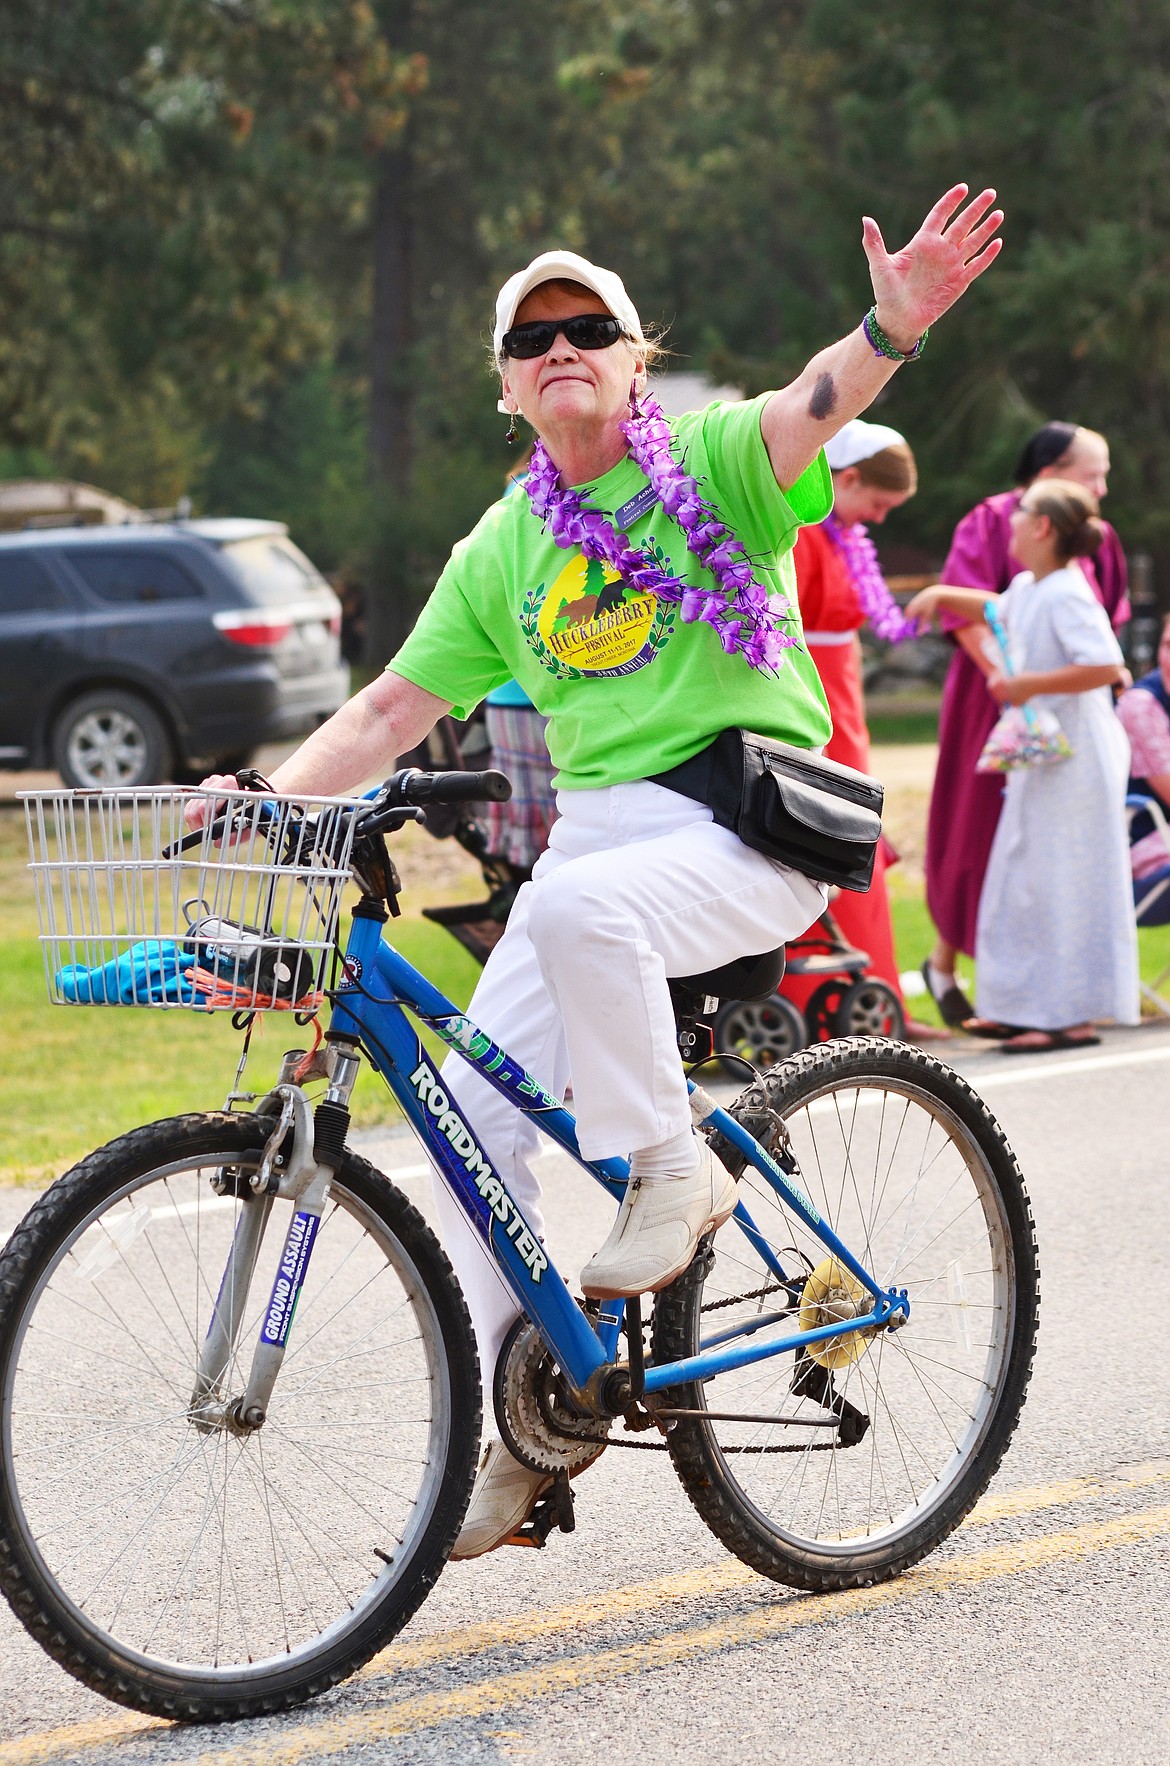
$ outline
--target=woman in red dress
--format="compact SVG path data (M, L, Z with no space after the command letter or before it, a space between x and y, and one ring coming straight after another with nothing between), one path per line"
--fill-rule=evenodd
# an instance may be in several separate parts
M875 568L863 531L884 521L888 512L906 502L917 488L916 464L909 446L895 429L858 419L846 424L825 449L834 484L834 511L825 523L800 529L794 553L798 593L806 643L820 675L833 719L833 734L825 752L829 758L864 771L870 771L870 741L864 711L859 630L871 613L863 598L867 561L870 575ZM872 886L867 894L839 893L831 909L846 939L870 955L870 971L901 994L885 878L886 860L880 849Z

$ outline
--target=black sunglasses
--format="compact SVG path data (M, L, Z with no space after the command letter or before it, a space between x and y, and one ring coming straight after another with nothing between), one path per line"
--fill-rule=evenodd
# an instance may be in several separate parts
M503 334L501 346L504 356L517 359L530 359L546 354L551 348L558 334L562 334L573 349L590 351L611 347L623 334L623 326L619 320L609 315L595 314L582 314L565 319L534 321L515 326Z

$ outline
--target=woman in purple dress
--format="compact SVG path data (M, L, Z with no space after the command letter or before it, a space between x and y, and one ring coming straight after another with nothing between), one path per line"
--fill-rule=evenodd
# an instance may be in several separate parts
M980 650L979 627L953 630L956 646L944 687L940 711L938 761L929 814L925 862L927 904L938 934L933 950L923 966L924 977L946 1023L957 1026L974 1013L955 980L955 962L959 950L973 957L980 893L1001 810L1003 782L999 776L975 773L975 763L1000 711L984 682L994 665ZM1060 422L1044 425L1027 444L1016 468L1017 489L984 499L959 522L941 576L942 583L1002 593L1021 567L1010 554L1010 519L1028 485L1050 476L1075 481L1099 501L1105 494L1110 463L1107 441L1094 431ZM1095 556L1077 561L1116 631L1129 617L1126 559L1115 530L1106 522L1103 541Z

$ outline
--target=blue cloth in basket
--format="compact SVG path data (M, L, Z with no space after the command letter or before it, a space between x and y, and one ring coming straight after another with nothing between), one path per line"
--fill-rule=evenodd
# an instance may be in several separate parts
M63 997L71 1003L113 1004L192 1003L196 998L193 980L189 973L195 966L196 956L171 940L148 940L134 945L126 952L102 966L91 969L77 965L66 966L56 973L56 985Z

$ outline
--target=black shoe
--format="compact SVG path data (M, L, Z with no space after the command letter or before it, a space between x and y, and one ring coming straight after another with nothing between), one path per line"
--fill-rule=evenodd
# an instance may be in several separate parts
M927 989L937 1006L945 1024L952 1028L960 1028L968 1020L975 1016L974 1007L954 981L941 994L936 993L932 984L930 963L928 958L920 967Z

